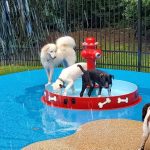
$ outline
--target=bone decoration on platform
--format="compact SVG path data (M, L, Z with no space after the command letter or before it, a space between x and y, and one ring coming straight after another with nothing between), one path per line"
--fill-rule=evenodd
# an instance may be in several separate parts
M57 100L55 95L54 97L49 96L48 99L48 101L56 101Z
M106 98L106 101L102 102L104 103L100 102L98 104L99 108L103 108L104 106L105 105L109 103L111 103L111 99L110 98Z
M127 96L125 99L121 99L119 96L118 100L118 104L120 103L124 103L122 102L127 103L129 102L129 100Z

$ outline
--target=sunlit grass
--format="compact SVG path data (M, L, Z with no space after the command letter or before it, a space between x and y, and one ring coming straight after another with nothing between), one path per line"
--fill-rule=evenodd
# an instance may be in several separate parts
M41 66L18 66L10 65L8 66L0 66L0 75L3 75L17 72L27 71L36 69L40 69L43 67Z
M97 66L95 67L102 68L120 69L123 70L130 70L137 71L138 69L138 56L136 52L123 51L103 50L103 52L102 57L98 60L97 61ZM37 62L31 61L33 62L25 62L26 65L14 65L4 66L0 66L0 75L8 74L16 72L28 71L29 70L40 69L43 67L36 63ZM142 54L141 60L142 58L141 65L141 71L148 72L150 72L150 55L146 54ZM86 60L82 59L79 51L76 51L77 57L77 62L81 62ZM36 66L37 65L39 66Z
M107 51L103 51L102 57L98 60L97 59L97 63L96 67L101 68L110 68L115 69L128 70L137 71L138 69L138 58L137 53L133 52L129 53L130 52L120 51L115 52L113 51L109 51L105 50ZM141 67L142 65L141 70L141 71L148 72L150 72L150 55L143 54L142 56ZM78 63L79 62L85 61L85 60L81 58L79 51L77 54L78 59Z

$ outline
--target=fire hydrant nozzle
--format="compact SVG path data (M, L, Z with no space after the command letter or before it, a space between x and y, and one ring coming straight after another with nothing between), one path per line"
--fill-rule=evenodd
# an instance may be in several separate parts
M98 43L99 42L96 42L94 37L89 37L87 38L86 38L84 43L82 44L84 47L85 48L81 51L81 55L85 60L86 58L87 64L87 68L88 70L92 70L96 68L96 59L99 59L100 58L102 54L102 50L100 49L96 49L96 47Z

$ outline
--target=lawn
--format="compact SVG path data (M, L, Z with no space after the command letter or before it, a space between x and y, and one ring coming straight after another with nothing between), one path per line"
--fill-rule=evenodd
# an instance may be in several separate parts
M137 71L138 69L138 55L137 40L135 36L134 38L134 30L132 29L113 29L105 28L101 30L94 30L94 29L87 31L85 30L81 31L71 32L70 35L75 38L76 42L76 46L77 62L86 61L81 58L79 49L80 50L84 49L83 48L82 43L86 37L91 36L96 37L96 41L100 42L99 43L97 47L102 49L103 53L101 59L97 60L97 67L102 68L108 68L126 70L132 70ZM13 57L18 59L17 60L17 61L13 63L18 65L2 66L0 66L0 75L7 74L15 72L19 72L29 70L37 69L41 68L40 63L39 56L37 49L31 50L30 49L24 53L24 50L19 57ZM143 49L141 57L141 71L146 72L150 72L150 52L149 54L150 45L147 43L143 43ZM53 38L54 42L57 34L57 37L62 36L58 34L60 33L53 32L49 34L55 36L54 40ZM47 41L52 42L52 38L48 39L47 37ZM31 52L36 54L33 58ZM49 36L52 37L54 36Z
M8 66L0 66L0 75L8 74L18 72L27 71L36 69L40 69L43 67L39 66L18 66L10 65Z

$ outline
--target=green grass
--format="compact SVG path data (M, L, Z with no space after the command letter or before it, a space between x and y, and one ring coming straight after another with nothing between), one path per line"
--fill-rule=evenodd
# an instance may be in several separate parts
M106 51L103 51L103 55L102 55L101 59L97 60L97 67L104 68L120 69L123 70L130 70L137 71L138 69L138 58L136 53L130 53L123 51L122 52L120 51L116 52L112 51L113 52L109 51L109 53L106 49ZM33 66L34 63L26 63L29 65L16 65L4 66L0 66L0 75L8 74L18 72L27 71L36 69L40 69L43 67L41 66ZM141 63L142 67L141 66L141 71L146 72L150 72L150 55L146 54L142 54L142 59ZM78 62L80 62L85 61L85 60L81 58L80 53L78 50L76 53L77 54ZM36 62L35 63L36 65Z
M101 59L100 59L96 61L97 63L97 67L104 68L110 68L115 69L128 70L137 71L138 69L138 57L136 53L132 53L117 51L119 52L108 51L110 52L106 51L103 51L103 53ZM143 72L150 72L150 55L144 54L142 54L142 58L141 65L142 65L141 70ZM78 60L79 62L84 61L80 56L80 55L79 51L77 54Z
M0 66L0 75L3 75L17 72L28 71L37 69L41 69L43 67L41 66L18 66L10 65L8 66Z

